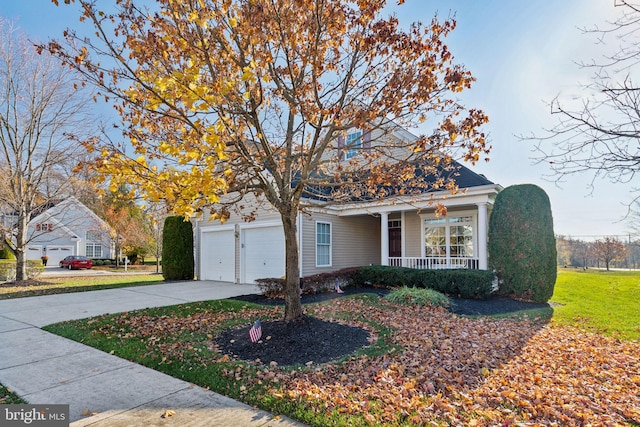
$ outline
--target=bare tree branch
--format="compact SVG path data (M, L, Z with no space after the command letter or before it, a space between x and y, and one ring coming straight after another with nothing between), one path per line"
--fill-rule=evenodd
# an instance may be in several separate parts
M590 82L582 88L583 94L581 101L556 98L549 105L551 114L557 119L556 124L539 135L534 135L520 138L535 142L536 162L549 164L552 178L560 183L567 175L580 174L592 174L592 187L598 179L606 179L614 183L632 186L632 191L638 192L636 176L640 170L640 88L636 67L640 59L640 45L637 41L640 30L640 5L624 0L616 0L614 5L620 8L621 14L618 19L607 23L605 27L583 28L583 32L588 35L596 35L600 44L614 46L603 58L580 64L584 68L594 70Z
M90 97L83 95L83 84L75 78L75 73L64 67L48 53L38 54L35 48L11 22L0 20L0 168L4 178L0 187L0 204L3 210L12 212L17 221L8 225L5 236L14 243L18 264L16 280L25 279L25 250L30 238L28 231L29 221L42 205L57 199L67 192L70 163L77 161L76 155L82 147L72 142L70 135L91 128L87 121L86 106Z

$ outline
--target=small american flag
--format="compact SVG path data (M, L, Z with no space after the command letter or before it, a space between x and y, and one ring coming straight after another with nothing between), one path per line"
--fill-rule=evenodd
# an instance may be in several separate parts
M262 334L261 321L262 320L258 319L249 330L249 336L252 343L256 342L260 339Z

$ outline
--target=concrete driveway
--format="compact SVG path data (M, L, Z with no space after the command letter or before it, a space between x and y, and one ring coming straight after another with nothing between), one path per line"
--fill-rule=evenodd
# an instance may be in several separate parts
M39 329L45 325L65 320L79 319L102 314L206 300L220 299L258 292L257 286L208 281L188 281L126 288L32 297L0 301L0 383L10 388L30 403L45 404L69 404L71 426L253 426L303 426L285 417L275 418L272 414L254 408L181 380ZM176 411L170 418L160 418L167 409Z

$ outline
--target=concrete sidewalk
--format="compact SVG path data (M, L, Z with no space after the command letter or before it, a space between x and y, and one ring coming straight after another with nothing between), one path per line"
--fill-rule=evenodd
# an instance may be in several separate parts
M182 282L126 288L5 300L0 300L0 383L10 388L30 403L41 404L70 404L71 426L303 426L285 417L274 419L273 415L175 378L70 340L42 331L40 327L56 322L151 307L165 306L189 302L224 298L257 292L256 286L207 281ZM176 413L168 418L160 418L167 409Z

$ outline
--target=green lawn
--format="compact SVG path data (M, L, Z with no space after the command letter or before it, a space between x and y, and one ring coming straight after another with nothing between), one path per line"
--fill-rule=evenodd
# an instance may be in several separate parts
M51 325L44 329L87 344L275 413L285 414L313 426L410 425L465 423L481 419L503 425L516 420L573 420L601 416L598 405L591 405L591 391L603 382L612 385L603 392L612 403L619 420L634 425L639 401L634 387L640 382L636 355L640 337L640 273L560 269L551 310L519 312L509 319L454 316L428 307L394 307L373 296L364 295L306 307L309 314L332 319L347 318L354 322L364 322L377 331L378 337L373 346L340 362L317 366L279 367L275 365L238 361L218 351L214 341L217 332L240 324L245 326L257 317L267 320L281 318L281 308L261 306L230 300L201 302L137 311ZM556 323L585 329L605 336L583 334L571 328L548 327L545 320L529 320L538 316ZM569 401L577 413L553 412L558 400ZM579 383L586 391L570 392ZM547 376L539 374L557 365ZM465 406L470 402L484 402L474 406ZM601 360L613 361L604 367ZM413 409L401 414L404 407ZM505 406L514 409L504 413Z
M9 284L0 284L0 300L5 299L42 295L76 292L80 292L105 289L156 284L164 280L162 274L151 274L125 275L117 274L105 276L66 277L41 277L36 284L25 286L16 286Z
M628 340L640 340L640 272L626 271L615 271L560 269L551 303L559 304L553 306L553 320L561 324L576 326L587 330Z
M586 419L603 426L615 416L615 425L634 425L640 404L637 350L638 342L582 333L573 328L549 327L545 320L453 316L440 308L392 305L374 295L358 295L304 307L307 314L327 319L343 319L371 327L377 336L372 347L333 363L302 366L280 366L267 361L243 362L221 352L214 339L218 332L239 325L247 326L257 317L266 321L282 318L282 308L256 305L232 300L208 301L136 311L50 325L44 329L133 361L277 414L284 414L311 426L426 425L469 425L482 419L486 425L547 424L579 424ZM598 399L611 403L610 410L603 411ZM603 390L597 399L592 395L594 389ZM568 322L581 328L586 322ZM571 272L562 272L561 277L570 277ZM561 281L559 290L563 290L566 282Z

